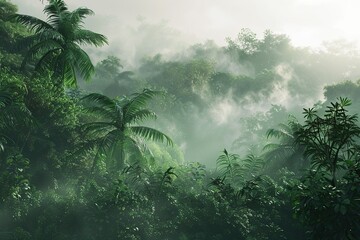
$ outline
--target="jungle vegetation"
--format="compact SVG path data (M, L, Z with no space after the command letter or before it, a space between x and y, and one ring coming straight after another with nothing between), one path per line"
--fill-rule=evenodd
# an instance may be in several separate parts
M173 59L167 59L160 55L147 56L134 68L128 69L119 56L109 56L94 65L83 47L89 44L98 47L108 43L106 37L84 28L83 20L94 12L87 8L69 10L64 0L48 0L44 10L47 20L19 14L16 6L7 0L0 1L0 239L42 240L91 239L151 240L156 239L182 240L341 239L360 239L360 128L358 119L360 88L360 55L347 52L316 51L293 47L289 37L266 31L261 39L248 29L242 29L236 39L229 39L226 47L220 47L211 42L191 46L186 52ZM234 111L254 108L265 99L276 100L285 88L294 101L285 106L278 104L241 116ZM187 154L183 144L197 149ZM209 151L207 155L198 155L196 151ZM324 99L315 99L320 91Z

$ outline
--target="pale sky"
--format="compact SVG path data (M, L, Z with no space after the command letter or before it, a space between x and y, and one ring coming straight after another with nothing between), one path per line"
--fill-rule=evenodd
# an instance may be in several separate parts
M166 29L178 32L184 41L196 43L211 39L220 45L224 45L226 37L234 38L242 28L249 28L261 36L265 29L269 29L276 33L288 34L295 46L320 46L322 42L343 39L352 42L360 42L360 29L358 25L360 21L360 1L355 0L246 0L137 0L67 0L70 10L82 6L86 6L94 11L95 15L88 18L85 26L89 29L104 34L110 39L110 43L121 43L129 48L131 44L125 42L129 29L133 29L133 34L141 34L141 29L134 30L141 20L150 24L161 24L166 25ZM41 18L43 6L40 0L11 0L18 5L20 13L32 14ZM160 45L164 32L159 30L156 40Z

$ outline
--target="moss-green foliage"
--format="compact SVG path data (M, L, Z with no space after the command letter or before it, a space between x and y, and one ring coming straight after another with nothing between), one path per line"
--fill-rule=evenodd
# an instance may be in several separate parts
M354 211L358 211L360 203L356 200L359 196L358 188L357 184L359 179L359 152L360 128L357 121L357 116L349 114L347 108L351 103L349 99L345 98L341 98L336 102L332 103L327 107L323 116L313 109L304 109L304 113L306 120L305 124L297 131L298 137L297 141L305 147L305 156L309 157L311 165L310 170L306 172L301 180L299 185L294 186L294 207L296 215L306 224L312 228L311 235L314 239L355 239L359 237L359 220Z
M105 84L95 83L89 88L102 86L98 93L92 94L80 89L70 90L58 84L50 69L30 78L18 68L22 55L15 47L20 37L29 34L15 22L5 22L6 17L16 12L16 7L4 0L0 0L0 90L0 239L19 239L23 240L60 239L151 240L155 239L202 240L323 239L360 239L360 233L360 167L359 142L360 132L357 116L347 111L351 102L346 98L332 100L341 89L354 99L356 107L358 83L346 82L325 88L325 95L328 101L311 109L305 109L305 122L301 123L292 116L287 124L277 124L287 118L287 112L283 107L274 105L269 111L241 121L248 129L235 143L244 148L253 144L253 151L239 154L224 150L217 159L215 168L207 168L204 164L185 159L182 150L160 131L164 122L170 124L172 119L186 131L193 131L189 124L194 120L188 114L201 106L205 109L220 98L228 97L238 104L244 101L243 96L269 95L268 89L276 83L286 69L276 69L290 55L296 75L309 76L314 72L298 61L302 51L291 46L287 37L267 31L260 40L250 30L243 30L235 40L228 40L227 48L219 48L211 44L192 46L193 54L178 61L167 61L158 56L145 59L135 74L123 70L118 58L111 56L98 64L96 80L106 77ZM247 74L231 71L231 67L216 60L226 56L240 67L248 65ZM139 93L129 94L143 87L150 87L168 92L147 105L147 101L154 97L158 91L147 89ZM143 120L152 120L156 115L151 109L169 116L167 121L152 123ZM168 141L168 147L153 140ZM123 136L128 138L129 144L125 146ZM179 134L175 127L171 134ZM304 55L308 60L315 56ZM49 1L57 4L63 1Z
M1 38L0 47L0 67L9 67L15 69L19 67L21 63L22 59L17 41L23 37L29 34L27 30L20 24L13 21L9 21L10 17L17 12L17 6L6 0L0 0L0 40Z

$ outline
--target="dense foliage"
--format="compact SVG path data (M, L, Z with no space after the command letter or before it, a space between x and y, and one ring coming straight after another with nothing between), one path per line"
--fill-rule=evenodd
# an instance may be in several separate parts
M327 99L303 110L304 121L288 114L286 107L272 104L269 109L237 120L244 129L239 137L233 127L215 140L226 146L225 140L234 144L231 151L224 149L219 156L212 155L213 163L206 166L195 157L184 156L182 142L205 146L211 154L211 134L200 140L192 136L221 132L221 126L229 124L226 108L233 105L242 106L260 102L262 98L274 100L274 91L280 92L284 83L296 98L305 97L303 82L310 83L314 79L330 76L340 77L340 71L347 71L346 61L359 63L359 58L328 53L315 53L293 47L287 37L266 31L262 40L249 30L242 30L236 40L228 39L228 46L221 48L211 43L191 46L188 53L176 59L164 59L159 55L145 58L135 70L129 72L118 57L110 56L93 66L85 51L80 48L80 44L92 44L98 47L107 41L105 37L82 28L82 20L93 11L84 7L69 12L63 0L49 0L44 12L48 15L48 22L29 16L19 15L15 6L6 0L0 1L0 239L138 239L219 240L244 239L248 240L275 239L360 239L360 129L357 115L360 85L351 81L326 86L324 94ZM213 117L220 130L206 128ZM308 95L315 94L318 82L314 81ZM334 66L327 73L317 71L327 65ZM93 81L86 85L82 80L88 80L95 69ZM28 48L18 47L25 42L32 41ZM340 58L343 65L330 61ZM354 75L360 69L352 68ZM75 88L77 82L82 88Z

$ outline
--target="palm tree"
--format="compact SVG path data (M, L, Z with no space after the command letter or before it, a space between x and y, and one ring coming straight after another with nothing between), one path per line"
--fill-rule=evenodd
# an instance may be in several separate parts
M94 14L92 10L82 7L70 12L63 0L49 0L49 4L44 7L44 12L47 16L47 22L32 16L17 14L13 15L17 21L30 29L34 34L24 39L23 42L24 46L29 46L23 62L23 67L30 67L39 72L43 72L47 70L51 71L56 81L59 81L60 85L76 86L77 82L77 76L81 77L86 80L89 80L94 71L94 67L88 55L79 45L88 44L98 47L107 43L106 37L100 34L84 29L83 28L83 21L86 16Z
M130 98L112 99L102 94L94 93L87 95L81 99L88 113L95 114L99 119L85 124L83 126L85 134L94 139L93 142L94 147L98 149L93 165L94 170L99 154L106 154L108 161L108 167L115 167L117 171L124 167L125 159L125 148L137 146L138 138L149 140L165 142L169 145L173 144L171 139L163 133L155 129L145 126L138 125L139 122L149 119L157 119L155 113L146 108L147 102L160 92L145 89L143 92L133 94Z
M300 170L301 168L305 166L306 160L303 156L304 152L304 147L299 144L297 140L297 131L300 129L301 125L297 122L295 118L290 118L288 124L279 124L277 128L272 128L267 131L267 138L278 139L278 141L267 144L264 148L265 151L264 156L265 160L270 164L270 168L278 168L279 166L283 167L286 166L291 168L291 170L296 171Z

